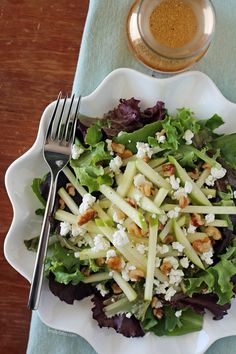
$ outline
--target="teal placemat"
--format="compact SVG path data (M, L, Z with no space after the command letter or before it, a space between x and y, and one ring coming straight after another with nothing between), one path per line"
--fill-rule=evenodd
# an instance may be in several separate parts
M78 94L86 95L92 92L104 78L105 76L113 70L120 67L127 67L135 69L148 74L152 72L144 67L135 60L128 50L126 40L125 29L125 22L128 10L134 0L90 0L90 5L87 19L76 73L73 87L73 91ZM211 77L224 95L228 99L236 102L236 72L235 68L236 56L236 8L235 0L214 0L217 16L217 25L215 38L206 56L198 63L192 69L202 71ZM36 313L33 313L30 332L27 354L93 354L97 353L93 349L83 338L69 333L53 330L42 324ZM232 354L236 352L236 337L229 337L220 340L213 344L205 354Z

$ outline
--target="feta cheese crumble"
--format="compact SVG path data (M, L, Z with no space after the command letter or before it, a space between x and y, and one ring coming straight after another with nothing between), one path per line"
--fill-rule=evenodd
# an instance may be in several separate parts
M97 199L90 194L91 193L86 193L83 197L82 203L81 203L79 207L79 211L81 214L85 212L88 209L92 207L96 200Z
M213 167L212 166L210 175L206 178L205 183L209 186L213 186L216 180L224 177L227 171L221 166L220 168L216 167Z
M100 283L96 285L96 288L100 293L102 297L106 297L104 296L107 295L109 292L105 287L103 284Z
M167 179L171 185L172 189L177 190L179 189L180 185L180 180L177 176L177 178L173 175L171 175L170 178Z
M182 313L182 310L179 310L175 312L175 316L178 318L181 317Z
M211 265L213 262L213 258L212 260L213 254L213 249L208 250L210 251L201 254L200 257L206 264Z
M157 268L159 268L161 263L161 258L157 257L156 256L156 260L155 264Z
M121 158L119 157L121 156L117 156L111 160L109 164L110 169L116 174L118 174L122 171L120 171L120 167L122 166L122 162L123 163Z
M208 224L214 222L215 218L215 215L213 214L209 214L205 215L205 223Z
M172 287L170 287L166 292L165 296L164 297L166 301L170 301L172 297L176 294L176 290Z
M95 252L102 251L100 250L105 250L105 251L109 249L110 245L109 241L104 238L103 235L102 235L99 234L94 237L94 247L92 247L92 251Z
M84 149L75 144L73 144L72 146L71 153L72 160L73 158L74 160L79 158L80 156L84 151Z
M162 213L159 217L159 221L160 221L162 225L165 225L166 221L167 223L168 217L165 213L163 215Z
M166 140L166 136L161 132L157 132L156 135L157 142L160 144L164 143Z
M129 318L131 318L132 314L133 313L128 312L127 314L126 312L126 317Z
M145 175L139 174L138 174L134 176L134 186L138 188L144 184L148 184L151 185L151 182L147 181L144 176Z
M118 224L123 224L125 219L125 217L121 218L119 216L117 211L115 210L113 214L113 221Z
M172 248L176 250L181 253L183 252L184 248L184 247L181 243L177 242L173 242L172 244Z
M107 150L109 151L111 155L115 155L114 154L112 147L112 140L108 139L106 139L107 146Z
M78 251L74 253L75 258L79 258L80 256L80 252Z
M183 138L186 142L186 145L191 145L192 143L192 139L194 136L193 132L192 131L188 129L189 130L186 130L183 136Z
M116 256L116 251L112 249L111 249L107 251L106 256L106 260L108 260L108 259Z
M166 245L162 245L164 246L157 245L156 250L157 252L161 254L165 254L165 253L169 252L169 247Z
M136 243L136 248L139 253L143 255L144 254L145 254L146 249L147 249L145 245L140 243L138 243L137 245Z
M60 235L62 236L66 236L71 230L71 225L67 222L61 222L60 225Z
M171 269L169 276L169 283L173 285L174 285L178 286L181 281L184 275L183 271L181 270L175 269Z
M184 189L186 194L190 194L192 192L193 186L191 182L187 181L185 183Z
M177 269L179 265L178 259L172 256L168 256L170 257L165 257L163 260L163 262L169 262L175 270L176 269Z
M71 228L71 232L73 237L80 236L78 235L82 236L85 235L86 231L87 230L82 227L76 224L73 224Z
M116 247L121 247L128 243L129 241L127 234L125 231L125 229L121 227L120 226L118 230L114 232L113 237L113 245Z
M185 258L180 259L180 264L182 267L187 269L189 266L189 261L187 257L183 257Z
M190 224L187 230L187 233L195 233L197 228L197 227L191 224Z
M179 213L181 209L182 208L176 207L172 210L170 210L167 214L168 218L172 219L173 218L177 218L179 215Z
M137 142L136 145L137 151L137 155L136 153L137 158L142 159L146 157L147 157L151 158L153 154L153 150L149 145L149 144L141 142Z

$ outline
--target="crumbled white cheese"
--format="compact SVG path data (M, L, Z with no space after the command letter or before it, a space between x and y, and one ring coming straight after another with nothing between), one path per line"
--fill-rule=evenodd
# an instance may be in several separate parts
M107 147L107 149L110 153L112 156L114 153L112 147L112 140L108 139L106 139Z
M95 252L102 251L100 250L105 250L105 251L109 249L110 245L109 241L104 238L103 235L102 235L99 234L94 237L94 247L92 247L92 251Z
M155 305L155 308L159 309L157 308L162 308L163 306L162 302L159 300L158 300Z
M210 174L205 180L205 184L208 186L214 186L216 179Z
M186 142L186 145L191 145L192 143L192 139L194 136L193 132L192 131L188 129L189 130L186 130L183 136L183 138Z
M175 199L179 200L181 197L186 196L186 194L184 188L180 187L182 188L177 189L173 194L173 199Z
M182 267L187 269L189 266L189 261L187 257L183 257L185 258L180 259L180 264Z
M168 217L165 213L163 215L162 213L159 217L159 221L160 221L162 225L165 225L166 221L167 223Z
M129 138L128 143L131 143L131 140Z
M80 235L82 236L85 235L86 231L86 229L76 224L73 224L71 228L72 237L73 236L75 237Z
M138 243L137 245L136 243L136 248L139 253L141 254L145 254L146 249L147 249L145 245L143 244Z
M208 214L206 215L205 216L205 220L206 224L208 224L214 222L215 218L215 215L213 214Z
M115 257L116 255L116 251L112 249L111 249L107 251L106 256L106 260L107 260L112 257Z
M110 271L109 274L110 277L113 277L114 273L114 271Z
M170 219L175 218L177 218L179 215L179 213L181 209L182 208L176 207L174 209L169 211L167 214L167 215Z
M122 136L125 132L124 131L120 131L118 134L118 137Z
M88 209L92 207L96 200L97 199L90 194L91 193L86 193L83 197L82 203L81 203L79 207L79 211L81 214L85 212Z
M134 176L134 185L139 188L141 186L144 184L148 184L151 185L151 182L147 181L144 176L145 175L140 174L136 174L138 175Z
M111 160L109 164L110 169L116 174L119 174L120 172L120 167L121 167L123 163L121 157L119 156L117 156Z
M166 301L170 301L173 296L175 295L176 291L173 287L170 287L166 292L165 296L164 297Z
M175 312L175 316L178 318L181 317L182 313L182 310L179 310Z
M127 314L126 312L126 317L129 318L132 316L132 313L128 312Z
M162 245L164 246L157 245L156 250L157 252L161 254L165 254L165 253L169 252L169 247L166 245Z
M175 269L171 269L169 276L169 283L173 285L176 285L177 286L181 281L184 275L183 271L181 270Z
M166 140L166 136L160 132L157 132L156 134L156 138L159 144L161 144L165 142Z
M156 256L156 260L155 264L157 268L159 268L161 263L161 258L157 257Z
M224 177L227 171L223 167L219 168L215 167L212 167L211 170L211 176L212 174L213 178L218 179L220 179Z
M129 241L127 234L128 233L126 233L124 228L119 228L119 230L115 231L113 235L113 245L116 247L121 247L128 243Z
M201 254L200 257L206 264L211 265L213 262L213 258L212 260L213 254L213 249L208 250L210 251Z
M60 235L62 236L66 236L71 230L71 225L67 222L61 222L60 225Z
M173 242L172 244L172 248L176 250L181 253L182 251L183 253L184 247L181 243L177 242Z
M189 224L189 226L187 230L187 233L195 233L197 228L197 227L191 224Z
M138 204L143 196L142 192L140 190L136 189L135 189L132 196L134 200L135 200Z
M124 266L121 272L121 276L122 274L123 279L127 281L131 280L133 279L129 277L129 271L137 269L135 268L137 267L129 263L127 263L125 267Z
M78 251L76 252L74 252L74 254L75 258L79 258L80 256L80 252Z
M173 175L171 175L170 178L167 179L171 185L172 189L177 190L179 189L180 185L180 180L177 176L177 178Z
M136 153L137 158L142 159L146 157L147 157L151 158L153 154L153 150L149 145L149 144L141 142L137 142L136 146L137 150L137 155Z
M163 282L165 283L159 283L156 288L155 290L156 294L166 294L167 290L166 289L169 285L169 283L167 282Z
M75 144L73 144L72 146L71 153L72 160L73 158L74 160L79 158L80 156L84 151L84 149Z
M109 292L105 287L103 284L100 283L96 285L96 288L100 293L103 297L109 293Z
M165 257L163 260L163 262L168 262L172 265L173 269L177 269L179 265L178 259L172 256L168 256L170 257Z
M191 182L187 181L186 180L184 187L185 193L188 194L192 192L193 186Z
M195 268L194 264L191 264L191 267L192 269Z

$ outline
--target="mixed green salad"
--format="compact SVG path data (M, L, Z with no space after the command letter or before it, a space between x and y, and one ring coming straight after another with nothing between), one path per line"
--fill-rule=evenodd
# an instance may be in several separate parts
M150 331L159 336L165 335L173 336L201 330L206 310L210 312L215 320L222 319L229 309L236 290L236 244L234 219L236 214L236 135L219 135L214 131L225 122L217 115L205 120L197 120L191 110L185 108L177 109L175 117L169 114L163 102L157 102L154 107L141 110L139 101L132 98L128 100L121 99L119 105L99 119L82 117L78 123L77 136L72 149L72 158L61 174L58 185L58 192L44 273L48 277L50 290L63 301L70 304L87 296L93 296L93 317L101 327L110 327L128 337L139 337ZM34 179L32 188L44 207L47 199L49 176ZM29 250L37 250L38 238L24 241ZM44 209L40 208L35 213L43 215Z

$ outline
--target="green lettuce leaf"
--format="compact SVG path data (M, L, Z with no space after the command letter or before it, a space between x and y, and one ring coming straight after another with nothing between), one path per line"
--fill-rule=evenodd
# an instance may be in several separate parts
M194 293L198 293L207 288L210 293L215 293L219 299L217 303L223 305L230 302L234 295L233 288L234 286L230 279L236 274L236 245L234 245L228 249L228 250L225 254L220 256L221 260L215 265L209 268L205 271L200 274L197 278L189 278L185 281L187 293L191 297Z
M87 129L85 139L85 143L92 146L96 145L96 144L102 140L103 135L101 129L101 125L99 122L99 121L94 124L93 124L88 128Z
M221 152L221 153L225 160L232 168L236 170L236 133L233 134L227 135L225 135L217 138L212 142L212 146L215 148L219 148Z
M80 271L80 263L79 259L74 256L74 251L67 249L63 248L59 242L55 242L52 246L49 247L47 257L45 263L45 275L48 276L50 272L53 273L57 282L67 284L72 281L74 285L77 284L84 279L84 275Z
M32 190L38 199L45 208L46 205L46 200L42 197L40 189L40 185L43 183L44 179L45 178L34 178L32 182L31 189L32 187Z
M164 314L163 319L159 320L153 315L151 307L146 313L144 321L142 321L142 326L145 331L150 331L155 333L155 335L160 336L166 335L169 336L175 336L182 335L193 332L202 330L203 320L203 316L195 313L192 309L181 309L183 314L179 318L174 315L177 310L169 306L164 306L163 311L164 309Z

